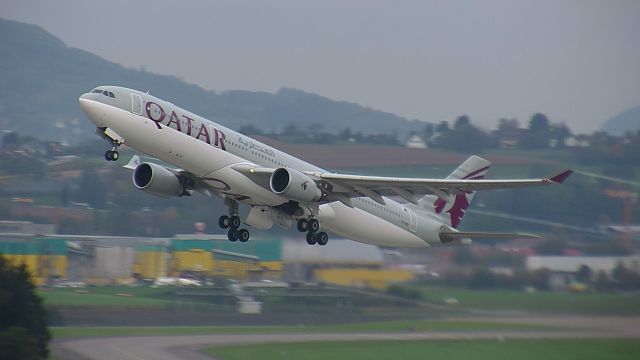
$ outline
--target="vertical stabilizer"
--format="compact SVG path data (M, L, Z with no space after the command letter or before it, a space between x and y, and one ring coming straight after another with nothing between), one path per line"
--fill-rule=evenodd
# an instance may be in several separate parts
M476 192L463 192L455 194L449 194L447 198L442 198L432 195L428 195L423 198L421 202L427 207L433 206L434 211L442 217L444 223L454 228L458 227ZM490 162L480 157L474 155L470 157L449 175L446 179L456 179L473 180L484 179L491 164Z

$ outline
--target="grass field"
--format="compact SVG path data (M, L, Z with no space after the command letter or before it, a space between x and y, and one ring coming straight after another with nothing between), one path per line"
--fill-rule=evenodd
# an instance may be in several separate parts
M458 299L458 304L448 306L452 308L497 311L522 311L552 313L581 314L599 314L622 315L640 314L640 294L608 293L582 293L542 292L527 293L522 291L496 290L472 290L457 288L429 288L421 290L427 302L439 304L444 304L444 299L453 298Z
M321 342L230 346L211 348L204 351L221 360L286 359L309 360L342 359L358 360L363 359L370 360L385 359L403 360L426 359L467 360L471 358L475 360L491 359L546 360L621 359L640 359L640 343L636 340L588 340L518 340L496 341L468 340L424 341L377 341L355 342Z
M170 297L166 289L145 287L104 286L103 287L71 288L59 288L43 291L38 291L38 295L42 297L46 305L75 306L89 305L112 306L161 306L171 303Z
M513 311L574 314L596 314L623 315L640 314L640 294L610 293L583 293L542 292L528 293L521 291L499 290L472 290L460 288L430 288L420 288L426 302L445 306L455 311L460 310ZM90 287L80 289L74 289L64 288L38 292L44 299L46 305L55 306L89 306L93 305L104 306L166 306L172 304L175 300L171 289L161 288L114 286ZM458 304L450 305L444 304L447 298L454 298L458 300ZM191 303L199 300L189 299Z
M356 323L332 325L282 326L194 326L158 327L54 327L50 328L53 338L124 336L188 335L249 333L254 334L283 333L342 333L365 332L409 332L418 331L422 332L429 331L476 331L499 330L519 330L523 331L532 330L558 330L559 328L545 326L522 324L510 324L485 321L448 321L426 320L409 320L405 321L392 321Z

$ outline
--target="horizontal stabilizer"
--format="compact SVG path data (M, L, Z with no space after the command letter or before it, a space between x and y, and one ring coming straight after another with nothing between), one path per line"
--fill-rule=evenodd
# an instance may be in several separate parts
M539 239L542 237L535 235L531 234L513 233L491 232L440 232L440 238L443 243L447 243L455 240L462 239Z

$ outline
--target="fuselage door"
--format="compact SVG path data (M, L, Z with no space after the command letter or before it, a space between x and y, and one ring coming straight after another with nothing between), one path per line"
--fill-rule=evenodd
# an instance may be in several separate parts
M417 231L417 222L418 224L417 216L414 211L409 210L410 221L409 224L410 231L415 232Z
M139 115L142 115L142 101L141 96L137 94L131 93L132 107L132 113Z

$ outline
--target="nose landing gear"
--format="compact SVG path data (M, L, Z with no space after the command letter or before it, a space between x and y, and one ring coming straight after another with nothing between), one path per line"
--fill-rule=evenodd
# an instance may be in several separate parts
M111 150L106 151L104 155L105 160L110 161L117 161L119 158L119 154L115 145L114 148Z
M111 150L106 151L104 155L105 160L110 161L117 161L119 158L119 154L117 150L119 146L123 144L124 142L123 138L116 133L112 130L105 127L96 127L96 133L102 138L109 142L112 146Z

